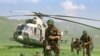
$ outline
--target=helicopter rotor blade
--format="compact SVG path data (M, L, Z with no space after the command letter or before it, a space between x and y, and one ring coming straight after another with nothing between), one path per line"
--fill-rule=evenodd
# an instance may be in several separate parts
M53 16L53 17L68 17L68 18L84 19L84 20L99 21L100 22L100 20L97 20L97 19L84 18L84 17L76 17L76 16L65 16L65 15L47 15L47 14L43 14L39 12L31 12L31 13L33 13L38 16L49 17L49 16ZM30 12L30 11L17 11L15 10L15 11L14 10L11 10L11 12ZM22 16L28 16L28 15L22 15ZM12 17L12 16L8 16L8 17ZM34 15L31 15L31 16L34 16ZM19 15L20 16L20 15ZM30 16L30 15L29 15ZM14 17L14 16L13 17Z
M6 17L13 17L24 16L37 16L35 15L12 15L10 16L3 16Z
M59 18L55 17L49 17L52 18L60 20L66 21L78 24L90 27L96 29L100 30L100 28L99 28L92 26L82 23L73 21L66 19Z
M78 24L86 26L93 28L98 29L100 30L100 28L99 28L92 26L82 23L70 20L66 19L58 18L59 17L67 17L72 18L76 18L80 19L78 18L82 19L95 21L100 21L100 20L91 19L87 18L78 17L70 16L56 15L48 15L40 13L34 12L31 12L35 14L30 15L18 15L6 16L4 17L11 17L24 16L37 16L48 17L60 20L66 21Z
M86 20L96 21L100 22L100 20L93 19L80 17L73 16L69 16L59 15L51 15L41 14L47 17L51 16L52 18L52 16L55 17L64 17L73 18Z
M99 21L100 21L100 20L98 20L87 18L80 17L70 16L65 16L65 17L74 18L81 19L88 20ZM63 15L55 15L58 16L63 16L64 17Z
M59 15L49 15L40 13L36 13L38 14L45 17L53 17L51 16L56 17L64 17L73 18L86 20L96 21L100 22L100 20L87 18L81 17L71 16Z
M42 13L33 12L31 12L35 14L23 15L17 15L5 16L3 17L13 17L24 16L43 16L44 18L44 15Z
M31 12L35 14L27 15L17 15L7 16L5 17L10 17L23 16L33 16L46 17L53 17L51 16L56 17L64 17L73 18L86 20L96 21L100 22L100 20L93 19L81 17L71 16L59 15L51 15L43 14L39 12Z
M8 12L13 13L20 13L29 14L33 14L33 12L25 10L11 10Z

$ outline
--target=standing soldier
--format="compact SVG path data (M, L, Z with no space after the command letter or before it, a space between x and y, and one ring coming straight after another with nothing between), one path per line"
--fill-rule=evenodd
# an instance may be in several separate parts
M48 27L45 32L45 40L44 44L45 42L44 49L44 56L51 56L51 51L53 50L55 54L55 56L59 56L60 52L59 47L59 43L58 42L61 37L61 35L58 30L54 25L54 21L51 19L50 19L47 21Z
M92 38L88 35L86 31L83 31L83 34L80 39L82 41L83 45L82 44L83 50L83 56L87 55L85 56L91 56L90 53L90 49Z

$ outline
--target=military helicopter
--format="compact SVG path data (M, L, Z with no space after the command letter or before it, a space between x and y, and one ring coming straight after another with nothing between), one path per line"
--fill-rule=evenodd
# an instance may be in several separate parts
M66 19L61 18L61 17L68 18L74 18L87 20L96 21L100 22L100 20L98 20L87 18L79 17L71 16L57 15L51 15L43 14L39 12L40 13L35 12L31 12L34 14L28 15L17 15L7 16L5 17L9 17L24 16L34 16L34 18L32 19L28 19L27 18L26 23L22 24L19 24L16 29L13 35L13 39L18 42L21 43L26 46L35 46L42 47L43 46L43 42L45 35L45 30L47 27L47 26L43 20L44 17L47 17L59 20L70 22L82 25L90 27L96 29L100 30L100 28L99 28L85 24L78 22L73 21ZM36 34L37 32L38 29L40 31L38 33L40 34Z
M43 42L45 34L45 30L47 26L46 25L43 21L41 16L40 16L36 13L34 14L37 16L32 19L27 19L25 23L21 24L18 25L13 35L14 40L20 43L24 44L24 46L34 46L32 45L40 47L43 46L42 42Z

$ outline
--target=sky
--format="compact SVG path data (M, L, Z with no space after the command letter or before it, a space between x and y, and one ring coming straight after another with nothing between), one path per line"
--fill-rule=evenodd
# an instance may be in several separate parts
M100 0L0 0L0 16L15 15L26 14L30 14L31 11L36 12L40 12L46 14L52 14L65 15L76 16L80 17L84 17L89 18L96 19L100 20ZM89 21L76 19L75 18L73 19L69 19L71 20L84 23L87 24L98 27L100 27L100 22ZM15 12L12 12L13 11Z

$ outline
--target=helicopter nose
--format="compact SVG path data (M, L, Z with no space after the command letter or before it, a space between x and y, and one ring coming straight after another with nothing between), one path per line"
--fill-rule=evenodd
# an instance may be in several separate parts
M23 40L23 36L21 34L20 36L19 34L18 39Z

